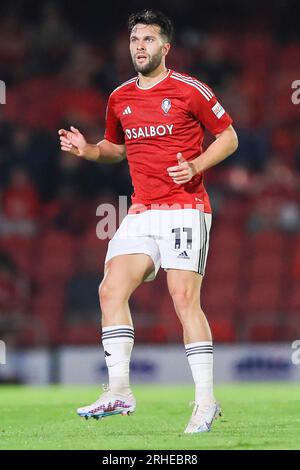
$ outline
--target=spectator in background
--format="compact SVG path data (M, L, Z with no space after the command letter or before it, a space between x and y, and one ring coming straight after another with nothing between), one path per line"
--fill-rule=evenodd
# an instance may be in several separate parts
M88 227L95 216L95 209L92 204L81 199L72 186L64 185L59 188L58 193L56 198L48 203L44 208L43 227L47 230L51 230L51 228L57 228L74 235L74 236L82 234Z
M241 84L239 76L235 75L228 78L223 94L226 107L233 109L232 114L237 124L239 139L239 147L236 153L235 158L231 161L225 162L225 165L234 166L242 166L250 170L259 171L263 171L268 161L270 146L270 138L268 128L263 126L255 117L255 107L248 93Z
M28 285L24 277L20 274L11 258L7 253L0 251L0 337L6 344L7 351L10 351L8 364L0 370L0 383L23 383L23 372L19 362L13 352L18 342L20 335L25 328L30 324L31 319L27 317L29 301L29 292Z
M37 232L40 209L39 197L36 189L32 183L25 169L16 166L11 172L10 178L10 182L3 193L1 224L0 232L2 236L17 235L28 237L34 236Z
M32 32L30 40L30 67L32 74L36 75L45 74L53 74L53 72L57 72L61 65L64 63L73 43L73 33L66 20L61 13L59 3L48 1L42 4L42 12L40 21Z
M259 199L255 204L248 218L247 227L250 233L254 233L258 232L263 231L273 230L277 228L278 222L279 213L278 209L279 209L276 199L270 197L263 200Z
M300 212L299 205L294 201L285 201L280 207L278 223L280 229L289 232L300 232Z
M24 325L24 316L28 305L28 289L25 281L20 274L10 256L4 252L0 252L0 338L7 343L13 343L17 334Z
M253 208L249 215L248 222L248 229L253 232L264 230L272 230L299 231L300 227L299 216L299 208L295 202L299 196L299 187L297 177L293 171L279 159L273 156L262 175L257 175L252 191L253 201Z
M8 174L12 167L18 166L26 169L31 180L34 184L42 200L45 200L55 193L58 181L57 147L56 142L54 144L53 137L48 132L36 129L35 131L23 125L15 125L11 127L9 134L9 143L4 154L4 162Z
M97 293L100 279L99 276L99 245L98 248L98 256L95 256L95 252L87 246L84 246L79 256L78 267L77 273L70 278L67 289L66 302L67 322L72 325L98 323L99 321L99 303Z
M74 122L86 128L90 126L99 127L105 116L105 102L102 90L98 84L95 84L95 78L101 66L101 61L98 61L97 55L91 43L85 42L76 43L71 50L68 59L59 73L55 100L48 104L54 117L61 122Z
M221 36L215 35L204 35L199 37L200 40L197 46L194 50L194 55L198 60L191 61L191 69L192 75L194 75L204 82L208 82L215 89L219 89L221 86L224 87L224 83L230 78L237 75L239 68L238 64L226 55L226 38Z
M0 64L6 64L5 70L1 68L0 70L4 72L4 75L1 74L1 78L10 79L12 66L16 66L21 65L25 57L27 51L28 41L28 24L16 14L16 11L10 11L0 19ZM10 64L10 68L6 66Z

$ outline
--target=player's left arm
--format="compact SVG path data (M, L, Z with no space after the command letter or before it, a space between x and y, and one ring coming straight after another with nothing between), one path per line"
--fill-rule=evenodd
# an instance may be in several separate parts
M180 184L188 183L195 175L204 171L218 164L232 154L238 148L238 140L237 135L232 125L229 125L226 129L216 135L215 141L198 157L191 161L186 161L184 158L184 153L177 153L178 164L177 166L169 167L168 170L169 175L175 183Z
M221 162L235 151L238 146L238 141L236 133L232 126L232 119L219 102L212 89L207 85L194 79L192 87L185 88L189 92L185 95L187 107L194 118L204 128L217 138L204 152L193 160L186 161L184 153L177 154L178 163L177 167L168 168L169 174L177 184L182 184L186 183L196 175Z
M195 168L195 174L202 172L221 162L237 150L238 146L238 138L236 133L232 125L229 125L227 128L215 136L216 139L201 155L191 162Z

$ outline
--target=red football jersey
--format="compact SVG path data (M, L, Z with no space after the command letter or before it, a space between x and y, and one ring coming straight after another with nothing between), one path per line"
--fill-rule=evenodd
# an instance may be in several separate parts
M205 128L215 135L226 129L232 122L231 118L222 107L211 89L205 84L192 77L171 70L160 82L146 89L140 88L136 77L124 83L113 91L109 98L107 107L105 139L116 144L126 144L126 152L134 190L132 202L136 208L140 203L149 208L153 204L179 204L181 208L186 204L192 207L201 206L204 212L211 212L208 196L203 184L203 174L195 175L187 184L177 185L166 172L168 167L177 165L177 153L181 152L185 160L193 160L201 154Z

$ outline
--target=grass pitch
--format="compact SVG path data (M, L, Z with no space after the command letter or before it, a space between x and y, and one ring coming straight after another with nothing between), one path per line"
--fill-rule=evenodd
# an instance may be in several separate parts
M158 450L235 449L300 449L300 386L288 384L255 384L224 385L216 387L216 395L222 406L224 416L215 422L211 432L206 434L184 435L183 431L190 417L192 410L188 402L193 399L193 388L182 386L133 386L138 405L136 413L130 417L117 415L97 421L80 418L75 413L77 407L88 404L96 400L99 394L99 389L92 387L76 387L52 386L45 388L35 388L19 386L1 386L0 391L1 412L0 429L0 449L93 449L97 450L132 449Z

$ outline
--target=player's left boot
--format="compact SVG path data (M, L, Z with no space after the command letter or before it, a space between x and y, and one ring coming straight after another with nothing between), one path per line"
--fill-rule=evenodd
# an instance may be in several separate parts
M210 432L213 423L221 414L221 409L218 403L215 402L210 404L205 405L201 405L195 404L191 418L184 432L185 433L195 433Z
M90 405L83 407L77 409L77 414L82 417L99 419L105 417L118 414L125 415L129 415L135 411L136 405L136 401L132 393L128 395L117 394L105 389L105 392L100 396L98 400Z

